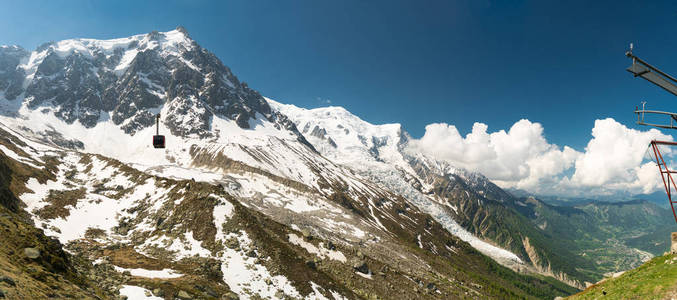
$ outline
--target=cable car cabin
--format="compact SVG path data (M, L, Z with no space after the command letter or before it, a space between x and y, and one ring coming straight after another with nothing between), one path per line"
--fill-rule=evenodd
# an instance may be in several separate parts
M154 148L165 148L165 136L163 135L154 135L153 138L153 144Z
M159 126L160 114L157 114L156 119L156 135L153 136L153 147L157 149L159 148L161 149L165 148L165 136L159 134Z

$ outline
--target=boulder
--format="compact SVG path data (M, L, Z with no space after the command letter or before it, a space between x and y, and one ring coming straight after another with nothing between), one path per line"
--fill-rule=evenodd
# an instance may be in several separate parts
M227 239L225 243L228 248L233 249L238 249L240 245L238 239L234 237L229 237L231 238Z
M370 271L365 261L361 260L359 260L353 264L353 268L358 271L364 274L369 274L370 272Z
M219 294L214 290L208 286L206 288L205 286L204 292L211 297L216 298L220 297L219 296Z
M177 297L181 299L192 299L190 295L186 292L182 290L178 293Z
M306 228L303 228L301 231L302 236L307 239L312 239L312 235L310 230Z
M278 299L283 299L285 295L283 292L284 291L278 290L275 294L275 298Z
M239 296L233 292L231 292L233 291L229 292L222 297L222 299L233 300L238 300L239 298ZM281 299L281 297L277 298L280 299ZM276 295L277 297L277 292Z
M0 276L0 282L3 282L11 286L16 286L16 285L15 281L11 278L6 276Z
M24 248L24 255L29 258L34 259L36 259L40 257L40 251L36 248Z

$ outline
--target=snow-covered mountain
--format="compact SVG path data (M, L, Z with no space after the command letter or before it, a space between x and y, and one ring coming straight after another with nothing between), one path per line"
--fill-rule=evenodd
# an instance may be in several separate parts
M0 47L0 120L4 144L0 143L3 156L24 168L41 176L21 176L15 194L37 227L58 238L70 252L110 266L107 272L131 272L128 286L153 289L148 277L161 277L175 285L159 290L178 294L179 278L212 281L208 288L220 296L230 292L242 297L383 297L397 289L401 298L421 297L444 298L455 295L495 296L508 294L527 295L531 280L484 259L474 248L515 269L529 269L533 256L499 248L491 235L478 236L478 228L461 223L484 201L496 202L509 201L486 178L406 151L409 138L399 125L371 125L338 107L307 110L266 99L237 79L219 59L193 41L182 27L168 32L158 32L111 40L75 39L46 44L31 52L16 46ZM155 133L154 115L161 114L160 133L166 135L167 149L154 149L149 141ZM439 188L441 177L447 187L457 182L451 189ZM207 295L206 288L199 293L191 288L192 295ZM547 296L563 292L554 287ZM563 279L559 270L550 273Z
M250 120L257 119L256 112L271 122L278 121L280 126L284 126L284 120L278 120L260 95L238 80L220 60L194 42L183 28L179 28L165 33L156 32L119 39L107 40L77 39L44 44L35 51L29 53L16 46L0 48L1 67L4 74L0 88L7 87L4 97L9 100L20 99L31 109L46 106L54 108L54 114L68 124L73 124L76 120L86 128L94 127L103 120L109 119L130 135L155 123L155 113L162 111L166 117L162 121L174 135L212 136L214 132L209 127L210 118L216 113L234 120L240 128L250 128Z
M341 107L328 107L313 109L305 109L267 99L271 106L291 119L310 143L324 156L355 171L360 175L405 198L411 203L434 218L448 230L480 251L507 266L517 269L525 269L555 277L572 285L582 287L585 280L592 280L572 267L567 261L578 254L565 252L549 243L553 239L547 237L515 209L520 204L517 199L494 184L481 174L460 169L417 152L409 147L410 137L399 124L374 125L364 121Z
M152 166L155 171L200 165L208 168L213 155L226 153L228 158L284 178L300 182L322 192L325 185L347 185L355 194L379 194L383 191L369 191L370 187L347 170L333 165L353 162L386 160L411 174L415 173L403 158L401 148L408 140L398 124L375 126L367 123L340 108L331 108L317 112L332 117L323 119L326 123L309 129L310 123L305 123L302 136L285 115L292 115L291 106L282 113L272 110L265 99L242 83L214 56L192 41L183 28L165 33L156 32L120 39L102 41L86 39L68 40L41 46L36 52L28 53L16 47L9 47L6 56L13 59L5 67L25 76L23 92L17 95L15 90L8 98L13 105L5 106L22 115L21 119L7 119L6 123L18 128L22 126L58 145L81 145L84 151L103 155L136 164L141 169ZM476 239L449 219L448 228L496 259L520 261L517 256ZM161 131L167 135L168 150L160 157L147 141L153 130L155 112L161 114ZM339 138L340 151L329 151L323 143L314 143L328 160L316 154L305 140L304 135L314 139L324 136L319 128L329 128L332 137ZM414 197L419 195L397 175L388 188L403 189L398 194L408 193ZM379 179L380 173L370 177ZM342 130L339 123L347 124Z
M366 178L402 196L444 225L446 229L472 245L483 253L509 266L524 265L523 261L517 256L509 251L495 246L476 237L459 225L454 219L450 211L458 212L458 207L437 197L433 191L433 185L420 176L415 169L422 163L431 171L442 175L453 174L465 174L477 185L481 181L489 181L481 175L454 168L445 163L432 160L419 154L406 150L410 137L399 124L374 125L364 121L341 107L330 107L308 110L291 105L287 105L268 99L273 108L288 116L322 155L333 161L357 171Z

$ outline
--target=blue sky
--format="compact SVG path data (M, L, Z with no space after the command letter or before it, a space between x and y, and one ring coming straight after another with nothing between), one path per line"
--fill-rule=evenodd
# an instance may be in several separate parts
M182 24L197 42L214 53L242 79L266 96L303 107L325 106L328 99L372 123L400 122L415 137L423 136L426 124L438 122L454 124L464 136L477 120L487 124L490 132L508 128L523 117L543 125L548 142L582 151L590 139L595 120L608 117L634 128L632 110L643 98L654 108L677 110L677 98L623 71L631 63L623 54L631 41L636 45L636 54L670 73L677 74L677 2L597 1L286 1L40 1L1 1L0 5L0 44L17 44L31 50L46 41L80 37L106 39L159 30L164 32Z

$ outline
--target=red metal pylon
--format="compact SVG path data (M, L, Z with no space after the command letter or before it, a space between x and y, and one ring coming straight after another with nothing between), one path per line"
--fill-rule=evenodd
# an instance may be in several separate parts
M659 169L664 185L668 199L672 209L673 215L677 223L677 215L675 212L675 208L674 206L677 202L672 200L671 196L673 188L677 192L677 185L671 174L673 173L677 173L677 171L673 170L669 170L668 166L665 162L658 146L661 145L677 146L677 142L651 140L651 147L653 148L654 156L658 165Z

